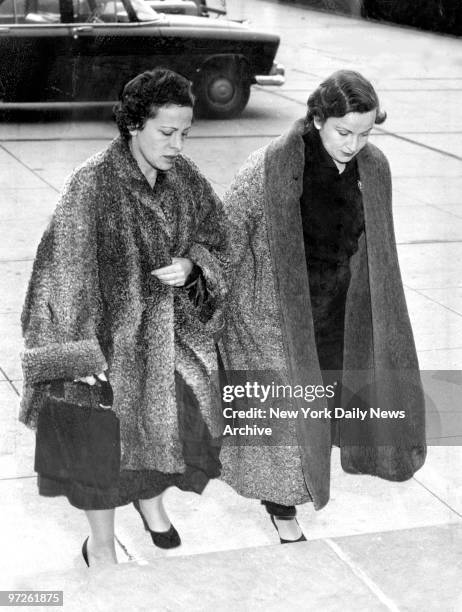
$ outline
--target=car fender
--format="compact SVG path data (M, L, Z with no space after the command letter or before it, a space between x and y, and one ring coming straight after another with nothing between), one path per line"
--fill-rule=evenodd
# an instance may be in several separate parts
M210 67L219 66L225 64L237 66L235 67L243 72L242 76L251 79L252 76L249 63L246 57L241 54L233 54L216 54L208 56L196 70L196 78L200 78L201 74Z

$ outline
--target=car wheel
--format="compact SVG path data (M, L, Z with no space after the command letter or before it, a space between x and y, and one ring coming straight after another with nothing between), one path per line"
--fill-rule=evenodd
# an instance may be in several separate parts
M250 97L250 85L249 81L241 71L225 67L213 66L215 67L206 67L202 72L195 89L197 100L196 108L200 116L215 118L229 118L240 114L245 107Z

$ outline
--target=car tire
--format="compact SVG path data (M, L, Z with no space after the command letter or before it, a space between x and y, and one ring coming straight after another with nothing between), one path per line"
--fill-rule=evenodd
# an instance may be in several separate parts
M222 119L234 117L241 113L247 104L250 96L250 83L243 71L229 66L207 66L202 70L194 91L197 97L196 110L198 115L202 117L215 118L222 118Z

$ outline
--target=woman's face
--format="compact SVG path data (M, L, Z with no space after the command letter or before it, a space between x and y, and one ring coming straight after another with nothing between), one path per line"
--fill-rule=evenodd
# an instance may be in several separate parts
M144 175L149 174L153 171L166 171L173 167L176 156L182 151L185 139L191 127L193 115L192 108L172 104L160 107L154 118L148 118L143 128L131 130L130 149Z
M342 117L330 117L323 123L318 119L314 117L314 125L318 129L323 146L336 164L340 169L357 154L366 145L370 133L374 125L377 110L375 109L371 111L362 113L354 112L348 113Z

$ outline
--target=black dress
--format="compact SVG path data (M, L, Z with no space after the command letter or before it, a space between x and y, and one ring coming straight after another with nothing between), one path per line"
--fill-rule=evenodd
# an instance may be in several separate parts
M305 146L305 166L301 204L301 211L307 267L309 275L310 298L313 316L316 346L319 360L325 383L340 378L333 371L341 372L343 365L344 327L346 298L351 277L349 261L351 257L358 249L358 240L364 229L364 217L359 177L356 158L347 163L343 172L339 173L337 166L324 148L317 129L312 125L304 136Z
M85 510L96 510L109 509L124 505L140 499L149 499L158 495L171 486L176 486L182 490L201 493L210 479L220 476L221 466L219 456L221 445L220 440L212 438L200 412L198 403L192 391L177 372L175 372L175 386L178 415L179 433L182 444L183 457L186 467L184 473L166 473L155 470L121 470L114 479L110 486L102 488L93 478L93 474L84 482L69 477L60 479L39 471L37 481L40 495L52 497L65 495L73 506ZM199 300L196 289L202 286L203 299L207 300L205 283L195 283L202 276L199 267L195 266L188 280L190 300ZM87 400L85 384L78 383L68 387L61 399L79 403L80 388L83 401ZM120 450L120 440L102 434L100 443L106 446L107 452L101 452L102 456L113 457L115 448ZM50 465L59 461L59 455L67 453L65 448L52 449L43 445L35 451L40 453L53 452L53 457L45 457L43 463ZM84 438L76 438L71 442L84 448L88 441ZM221 359L217 349L218 362L222 369ZM57 389L60 385L52 385L53 389Z

